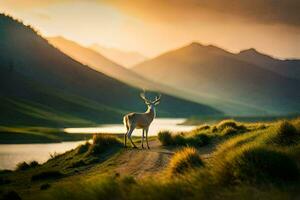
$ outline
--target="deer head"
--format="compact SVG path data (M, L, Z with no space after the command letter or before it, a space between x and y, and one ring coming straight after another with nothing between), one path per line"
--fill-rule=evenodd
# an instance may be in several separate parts
M157 95L153 101L150 100L145 97L145 92L142 93L140 93L140 97L144 100L145 103L148 107L153 108L154 106L159 104L160 103L161 95L160 93L158 96Z

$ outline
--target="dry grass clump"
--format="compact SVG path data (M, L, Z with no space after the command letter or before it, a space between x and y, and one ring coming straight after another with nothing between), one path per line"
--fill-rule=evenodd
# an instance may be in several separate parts
M195 132L199 132L203 131L208 130L211 128L209 125L203 124L205 125L202 125L198 127L193 130Z
M167 131L163 131L158 133L158 138L162 145L165 146L172 146L170 145L177 146L191 146L200 147L209 144L211 137L204 133L196 134L195 135L194 130L191 133L193 134L186 133L185 135L184 133L172 134L171 132Z
M196 149L191 147L186 147L176 153L175 154L172 158L169 165L169 169L171 174L174 175L178 174L182 174L187 171L194 168L203 166L204 165Z
M295 127L298 133L300 133L300 117L298 118L297 118L293 120L291 120L291 124Z
M88 142L87 142L84 144L79 145L76 149L76 154L80 154L85 153L87 152L91 144Z
M117 137L109 136L101 134L95 134L93 137L93 142L90 146L89 144L88 152L89 156L91 154L95 155L103 152L110 148L115 147L121 147L122 145L122 144L118 139Z
M215 158L213 166L213 171L217 180L223 184L236 184L243 183L258 184L263 183L270 184L277 183L279 184L285 182L294 181L298 180L299 176L299 170L295 161L291 159L288 155L282 152L275 150L262 146L258 146L254 144L248 144L248 145L237 148L232 151L228 151L226 155L221 154Z
M267 144L283 145L290 145L297 144L300 140L300 134L296 128L293 124L287 121L280 121L268 130L268 131L265 135L264 141L265 140Z
M214 125L212 132L219 132L221 136L231 136L239 133L243 133L247 131L247 127L242 124L238 124L236 121L232 120L224 120L220 122L215 126Z
M16 170L22 171L32 168L39 166L39 163L36 161L32 161L28 164L27 162L21 162L17 164L17 166Z
M231 136L236 134L237 132L238 134L238 130L235 128L229 126L227 127L226 127L222 130L221 135L226 136Z
M196 134L192 136L186 138L186 144L191 146L200 147L205 146L209 144L211 140L211 137L206 134Z
M160 142L161 142L163 146L173 145L173 141L172 134L170 131L160 131L158 134L158 138Z
M216 127L219 131L224 131L222 130L228 127L234 128L237 129L238 127L237 122L233 120L227 119L229 120L224 120L218 123Z
M29 164L26 162L21 162L17 164L17 166L16 170L22 171L26 170L30 168Z

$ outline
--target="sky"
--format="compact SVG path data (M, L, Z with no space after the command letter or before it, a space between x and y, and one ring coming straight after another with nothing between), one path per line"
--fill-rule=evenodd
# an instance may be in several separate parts
M243 49L254 48L262 52L278 58L300 58L300 0L294 0L178 0L132 0L128 1L122 0L0 0L0 11L22 20L26 24L30 24L45 37L60 35L84 45L95 43L108 47L112 47L128 51L137 51L149 57L156 56L169 50L179 48L193 42L198 42L205 45L212 44L235 53Z

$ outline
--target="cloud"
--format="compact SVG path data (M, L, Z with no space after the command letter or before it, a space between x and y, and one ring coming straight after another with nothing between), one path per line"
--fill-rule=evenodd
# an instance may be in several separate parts
M300 0L153 0L89 0L90 3L108 4L128 13L147 20L159 20L163 22L176 23L194 19L202 21L240 21L257 23L262 24L279 24L300 27ZM67 2L71 4L81 2L88 2L84 0L13 0L1 0L0 3L19 9L46 7L52 5L61 4Z
M37 8L46 7L50 5L53 5L62 3L67 2L71 2L71 0L1 0L0 3L0 5L12 8L21 10L24 9L28 9Z
M239 21L256 23L261 24L279 24L300 27L300 0L225 0L167 0L154 1L148 0L133 0L129 1L121 0L107 0L105 2L118 8L123 11L148 20L159 20L171 23L174 23L192 19L194 20L225 21L225 20L232 21Z

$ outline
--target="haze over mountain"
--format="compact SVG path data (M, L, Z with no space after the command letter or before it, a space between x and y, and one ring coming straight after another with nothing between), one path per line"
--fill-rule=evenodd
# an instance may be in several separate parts
M132 86L142 89L157 91L179 97L185 99L192 100L200 103L194 95L190 94L185 91L181 90L158 83L153 82L138 74L117 64L95 51L80 45L73 41L66 39L62 37L51 37L47 38L49 42L68 55L74 59L80 62L88 65L92 68L98 71Z
M134 52L124 51L114 48L110 48L102 46L98 44L94 44L90 46L90 48L96 51L113 61L121 65L129 68L147 59L147 57L137 52Z
M95 51L89 48L82 46L75 42L64 38L60 36L57 37L51 37L47 38L48 41L67 55L80 62L87 65L92 68L111 77L131 85L137 87L148 89L155 89L149 85L152 85L143 79L145 78L123 67L107 58Z
M246 61L272 71L278 73L287 77L294 78L300 80L300 60L293 59L283 60L277 59L265 54L263 54L259 52L252 48L253 49L250 49L244 50L237 54L236 57L241 60Z
M217 47L211 45L205 46L198 43L193 43L189 45L166 53L153 59L144 62L132 68L132 70L154 81L185 90L197 95L199 100L214 106L228 113L242 112L239 114L250 114L249 109L260 114L283 114L300 112L300 95L298 91L300 87L300 81L286 76L291 76L291 72L287 73L285 70L277 69L286 67L281 65L267 66L260 59L256 60L256 56L244 56L248 53L233 54ZM236 106L242 110L235 110ZM277 61L286 63L290 61ZM263 56L257 53L259 58ZM279 75L285 73L285 76Z
M139 90L125 84L96 71L74 60L49 44L47 40L38 35L31 27L26 26L10 17L0 14L0 59L1 81L0 100L1 110L0 119L1 125L25 125L76 126L86 124L114 122L120 122L122 114L129 111L140 111L145 109L145 105L141 101L138 96ZM158 116L187 116L191 114L221 114L216 109L164 95L158 111Z

